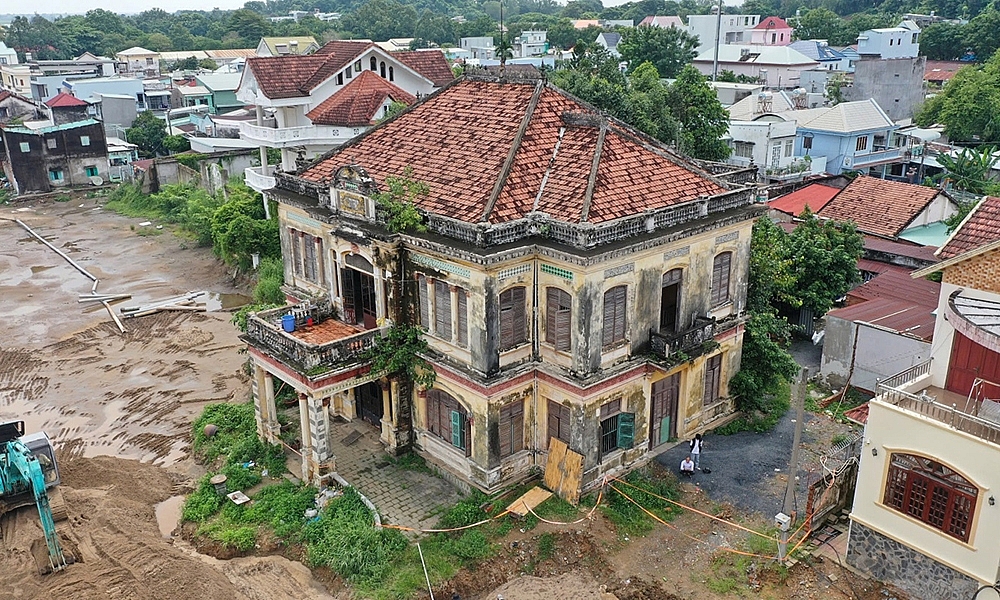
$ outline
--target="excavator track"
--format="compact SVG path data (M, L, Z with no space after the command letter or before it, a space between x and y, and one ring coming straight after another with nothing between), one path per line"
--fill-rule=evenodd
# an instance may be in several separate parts
M69 516L69 509L61 491L57 488L52 488L48 491L51 513L52 511L53 520L56 522L67 520Z

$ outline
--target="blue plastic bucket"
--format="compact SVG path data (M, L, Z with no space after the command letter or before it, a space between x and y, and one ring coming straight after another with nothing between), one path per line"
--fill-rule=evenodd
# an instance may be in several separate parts
M295 316L291 314L283 315L281 321L283 330L290 333L295 331Z

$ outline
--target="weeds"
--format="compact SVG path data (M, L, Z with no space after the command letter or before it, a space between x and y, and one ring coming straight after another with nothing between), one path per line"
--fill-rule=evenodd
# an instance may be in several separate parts
M786 382L782 382L776 393L768 398L765 402L763 411L755 411L749 414L743 412L734 420L725 425L714 430L715 433L722 435L730 435L745 431L751 431L757 433L766 433L774 428L790 407L790 385Z
M555 537L551 532L547 532L539 536L537 544L537 560L540 562L550 559L554 556L555 548Z
M624 480L632 485L627 486L616 484L620 492L610 488L606 496L608 505L602 507L603 512L615 525L619 533L626 536L643 535L653 529L654 520L634 503L641 505L661 519L666 521L674 518L675 512L670 502L664 498L674 500L678 498L677 481L672 477L654 477L648 467L631 472ZM635 503L626 498L623 493L628 495Z

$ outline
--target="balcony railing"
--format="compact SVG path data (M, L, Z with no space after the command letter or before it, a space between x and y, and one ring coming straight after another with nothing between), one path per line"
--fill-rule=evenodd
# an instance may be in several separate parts
M278 148L304 144L339 145L364 132L367 128L363 127L353 128L322 125L315 125L273 128L260 126L247 122L240 122L240 134L243 139L263 145Z
M310 317L316 325L333 316L330 306L316 306L296 307L292 306L274 309L251 315L247 322L247 331L244 338L247 342L281 361L304 376L315 377L362 360L364 353L374 346L386 328L368 330L320 344L309 343L286 332L280 326L281 317L290 313L296 317L297 327L303 326Z
M696 357L708 350L706 342L714 341L716 324L714 320L701 317L696 317L695 325L687 330L673 334L664 334L654 330L650 330L650 348L654 354L672 361L679 361Z
M259 192L274 188L276 184L276 179L272 176L261 175L262 167L247 167L244 172L246 185Z
M876 393L877 395L897 390L915 381L919 378L928 375L930 372L931 361L928 360L912 366L902 371L876 383Z
M906 149L902 147L897 148L891 148L878 151L874 151L867 154L855 154L853 157L853 163L850 167L854 168L903 158Z

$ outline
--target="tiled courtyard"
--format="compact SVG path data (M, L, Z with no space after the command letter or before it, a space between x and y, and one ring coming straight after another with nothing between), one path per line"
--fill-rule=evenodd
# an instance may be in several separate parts
M331 427L331 446L336 459L337 472L371 501L376 507L384 524L392 524L419 529L433 528L437 522L441 508L455 504L461 497L459 492L448 482L430 473L401 467L393 463L379 441L379 431L367 423L359 420L351 423L334 423Z

